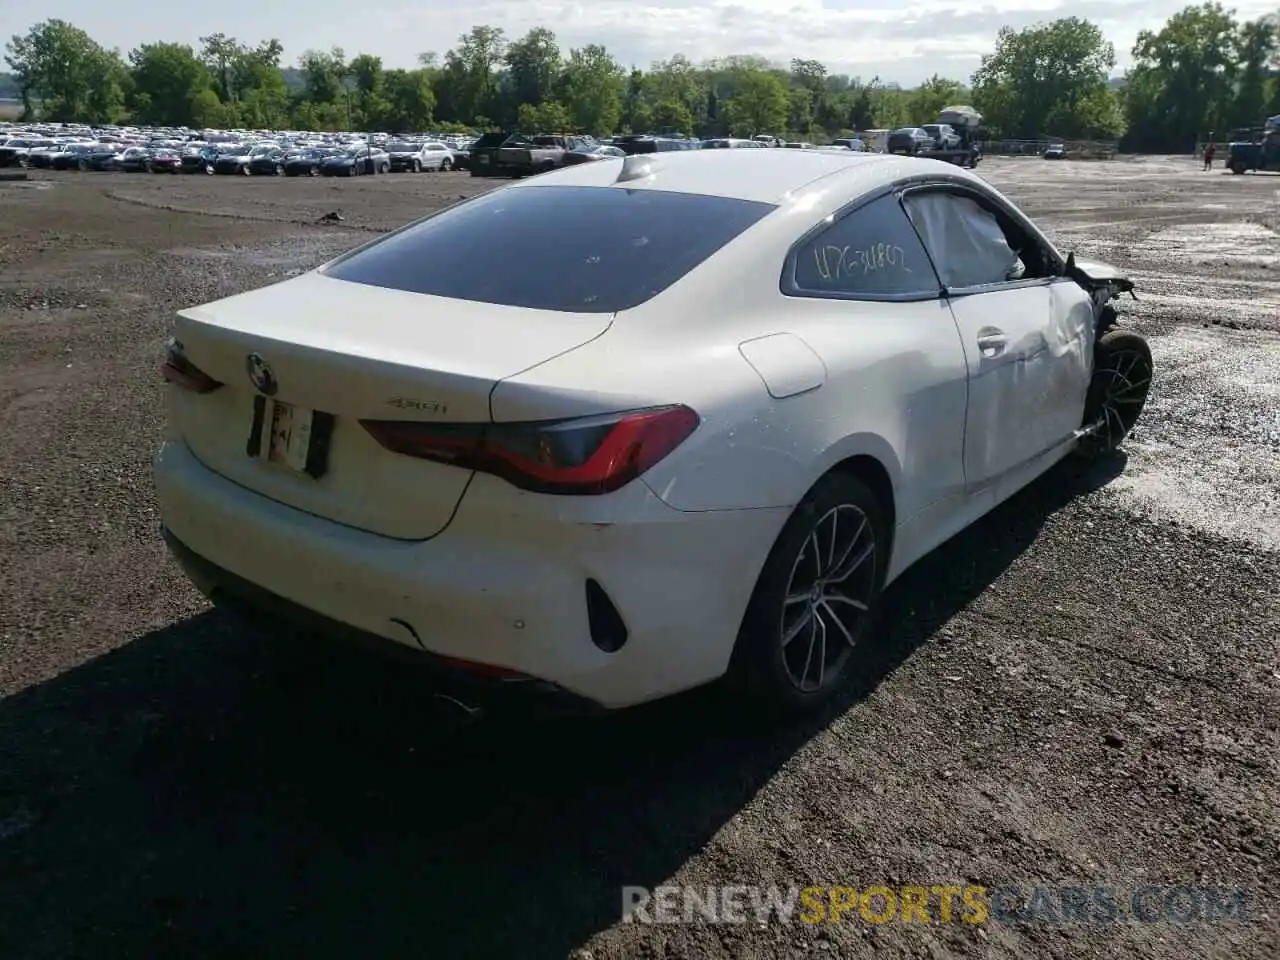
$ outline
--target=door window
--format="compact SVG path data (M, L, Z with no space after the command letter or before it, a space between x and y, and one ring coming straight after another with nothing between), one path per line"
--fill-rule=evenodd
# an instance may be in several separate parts
M919 297L938 296L941 287L924 248L895 195L887 195L858 208L799 246L792 255L788 282L784 282L784 292L794 296L842 298Z
M945 191L908 193L902 201L906 211L924 243L942 282L947 288L965 288L1054 276L1057 268L1047 250L1007 215L965 194Z

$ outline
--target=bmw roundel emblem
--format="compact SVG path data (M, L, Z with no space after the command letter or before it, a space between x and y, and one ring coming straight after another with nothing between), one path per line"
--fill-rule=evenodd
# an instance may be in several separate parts
M246 362L246 369L249 377L254 386L265 395L272 396L277 392L278 382L270 366L261 355L255 352L248 355Z

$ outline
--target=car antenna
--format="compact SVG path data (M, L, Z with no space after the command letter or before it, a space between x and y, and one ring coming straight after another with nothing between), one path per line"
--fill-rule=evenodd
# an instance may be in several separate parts
M621 183L652 177L658 168L657 162L650 157L638 153L625 158L620 172L615 182Z

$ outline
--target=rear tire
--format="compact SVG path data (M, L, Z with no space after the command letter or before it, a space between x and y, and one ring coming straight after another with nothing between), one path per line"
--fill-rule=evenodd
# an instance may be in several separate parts
M764 564L739 631L730 671L731 680L753 704L786 716L814 710L832 698L858 674L872 638L887 564L890 533L886 510L866 484L854 476L833 471L818 482L788 519Z
M1150 348L1144 337L1126 330L1112 329L1102 335L1095 348L1094 369L1086 398L1083 427L1097 425L1097 430L1079 440L1075 453L1085 459L1097 459L1107 456L1119 448L1134 427L1145 406L1154 369Z

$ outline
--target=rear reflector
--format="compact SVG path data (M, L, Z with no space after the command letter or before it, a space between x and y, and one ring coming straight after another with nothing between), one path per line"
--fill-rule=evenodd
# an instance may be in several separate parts
M385 448L402 454L496 475L520 488L534 492L562 495L601 495L619 489L663 459L691 435L700 423L697 413L687 407L679 405L567 420L488 424L456 424L409 421L360 421L367 431Z
M202 371L186 358L182 343L172 338L168 341L166 358L161 367L162 376L168 382L197 393L209 393L224 385Z

